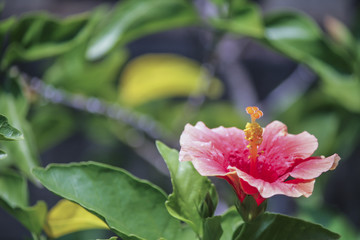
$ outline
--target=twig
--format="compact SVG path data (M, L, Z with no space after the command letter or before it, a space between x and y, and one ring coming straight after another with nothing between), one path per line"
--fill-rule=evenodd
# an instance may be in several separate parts
M172 134L168 131L161 127L159 123L153 119L145 115L134 112L117 104L107 102L98 98L92 97L88 97L78 94L71 93L67 91L57 88L45 83L40 79L36 77L30 77L26 74L20 72L18 68L14 67L11 70L11 75L20 77L26 87L47 101L52 103L66 106L71 108L89 113L98 115L124 123L136 130L139 134L144 133L153 140L149 140L148 138L143 137L140 145L133 144L129 139L121 138L126 143L141 157L152 165L158 170L165 175L169 175L168 171L155 146L154 140L160 140L173 147L177 147L177 142Z

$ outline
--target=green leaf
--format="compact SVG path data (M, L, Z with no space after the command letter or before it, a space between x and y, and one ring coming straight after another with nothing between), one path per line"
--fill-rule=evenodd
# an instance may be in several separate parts
M29 126L26 116L28 109L28 102L22 94L21 90L18 85L16 79L11 78L6 80L4 86L0 86L0 113L6 116L11 124L22 132L25 140L19 141L3 142L2 145L4 149L8 154L8 159L18 167L22 171L32 180L36 182L31 172L32 168L39 165L37 157L38 156L36 147L34 143L32 130Z
M257 4L250 3L242 3L237 9L233 11L229 17L225 18L217 17L219 18L211 18L210 23L214 28L218 29L237 34L259 38L264 35L264 25L263 27L261 12Z
M292 58L303 63L308 64L308 60L316 61L320 63L324 66L335 68L336 71L344 73L351 73L352 70L344 55L326 40L318 26L307 16L299 13L291 12L284 12L280 13L272 14L265 17L265 24L266 28L265 33L265 39L270 46Z
M15 128L10 125L6 117L2 115L0 115L0 140L19 140L23 139L23 136L21 132Z
M219 240L223 233L223 231L221 225L221 216L213 216L215 217L206 218L205 222L204 223L204 235L203 239L210 240Z
M121 237L125 239L146 239L153 240L162 238L171 239L185 239L182 234L189 234L182 227L180 222L171 217L167 212L164 203L166 199L166 195L162 190L148 182L134 177L124 170L103 164L92 162L85 163L59 164L51 164L46 169L40 168L34 169L34 173L44 186L53 192L67 199L75 202L104 220L113 231Z
M4 69L11 65L15 61L19 60L30 61L36 60L62 54L68 51L82 43L89 37L95 25L101 17L103 9L98 8L92 15L88 14L82 14L67 18L62 20L43 12L27 14L20 19L14 25L10 32L9 45L5 53L1 66Z
M173 188L173 193L169 195L166 205L167 209L172 216L189 224L195 232L202 236L203 221L207 217L211 217L213 214L217 204L217 194L214 186L207 177L202 176L196 171L191 162L179 162L178 151L169 148L159 141L156 144L159 151L166 163L170 171Z
M317 240L333 240L341 238L339 235L328 230L324 228L320 225L304 221L300 219L278 214L265 213L260 217L259 217L250 223L245 223L241 226L240 233L236 239L243 239L260 240L264 239L269 240L286 240L290 239L295 240L302 240L306 239Z
M6 171L2 171L0 174L0 198L7 203L12 208L20 207L24 207L27 206L28 197L28 193L27 186L25 179L12 171L12 170L7 169Z
M354 61L344 49L328 41L319 28L309 17L299 13L286 12L269 15L265 17L265 37L262 42L298 62L306 64L310 68L323 80L323 88L325 92L339 103L351 111L360 112L360 81L359 76L356 76L357 66Z
M38 201L34 206L18 207L13 208L7 207L7 206L4 202L0 201L0 205L7 211L12 215L19 221L31 232L36 234L40 234L44 225L46 217L47 210L47 206L45 202L43 201Z
M270 46L285 53L289 56L299 60L305 60L306 56L311 56L315 53L317 53L319 57L324 53L323 49L328 47L321 37L321 31L315 23L309 18L303 14L291 12L281 12L265 16L265 38ZM305 49L305 44L310 44L309 48ZM333 60L332 58L327 60Z
M237 211L235 207L230 207L221 217L221 227L223 231L223 233L220 239L221 240L231 240L233 239L233 235L234 233L239 227L244 222L241 217Z
M186 26L197 22L197 16L191 4L178 0L128 0L119 2L114 8L112 12L101 22L96 33L91 40L87 53L87 58L92 60L101 58L116 46L125 44L130 41L142 36L152 33L169 29Z
M27 204L28 198L27 185L25 179L14 173L9 170L6 172L2 172L0 175L0 206L6 210L10 214L23 224L27 229L33 233L39 234L41 231L45 222L45 219L47 211L47 207L45 202L41 201L37 202L37 204L31 207Z

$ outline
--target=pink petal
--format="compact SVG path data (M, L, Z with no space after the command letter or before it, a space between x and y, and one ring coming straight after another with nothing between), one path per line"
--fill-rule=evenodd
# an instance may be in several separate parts
M251 186L257 189L263 198L268 198L275 195L279 194L286 195L292 197L299 197L303 195L308 198L312 193L314 186L315 180L311 179L310 180L296 179L291 181L283 182L283 178L271 183L266 181L262 179L255 178L248 174L240 170L235 168L231 168L230 170L236 170L237 174L241 180L245 181ZM243 190L247 193L246 189Z
M279 147L284 154L291 155L297 158L307 158L311 156L317 148L318 144L317 139L306 131L296 135L288 134L286 125L278 121L274 121L265 127L263 135L263 141L259 149L266 152L276 153L273 149L275 147Z
M308 179L316 178L316 177L320 176L320 174L329 170L331 170L335 169L337 165L340 158L338 154L334 154L331 156L326 158L322 156L323 157L311 157L297 165L290 173L291 176L295 178Z
M306 131L296 135L288 134L286 125L278 121L274 121L265 127L263 135L263 141L259 148L258 164L263 167L259 170L260 175L264 175L263 179L271 182L276 180L280 176L286 173L288 169L292 169L297 159L305 159L310 157L318 147L317 139Z
M202 122L199 122L194 126L187 124L180 138L180 142L181 148L179 157L180 161L192 161L194 166L201 175L211 176L220 175L224 175L229 172L227 168L229 164L229 153L240 150L247 151L246 144L243 131L236 128L227 128L221 127L214 129L207 128Z

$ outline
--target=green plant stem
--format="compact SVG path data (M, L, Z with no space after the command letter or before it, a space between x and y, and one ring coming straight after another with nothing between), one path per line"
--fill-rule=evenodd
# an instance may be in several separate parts
M32 235L33 240L42 240L41 234L31 233Z

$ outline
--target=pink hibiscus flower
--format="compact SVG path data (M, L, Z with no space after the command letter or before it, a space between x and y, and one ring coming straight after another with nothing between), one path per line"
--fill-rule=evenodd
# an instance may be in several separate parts
M233 187L241 203L247 195L252 195L259 206L267 198L279 194L295 197L303 196L308 197L312 194L316 177L326 171L335 169L340 158L337 154L327 157L310 157L318 147L317 139L306 131L296 135L288 134L286 125L278 121L274 121L262 129L256 120L262 116L262 112L256 107L248 107L247 111L251 116L252 122L247 124L244 131L234 127L230 128L219 127L214 129L207 128L203 122L199 122L194 126L187 124L180 138L180 161L192 161L195 168L202 176L214 176L226 179Z

